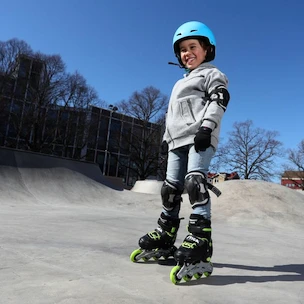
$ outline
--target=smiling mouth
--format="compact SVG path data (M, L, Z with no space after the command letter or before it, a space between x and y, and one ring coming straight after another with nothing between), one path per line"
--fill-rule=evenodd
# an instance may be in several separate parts
M195 59L196 58L190 58L187 60L187 64L191 64Z

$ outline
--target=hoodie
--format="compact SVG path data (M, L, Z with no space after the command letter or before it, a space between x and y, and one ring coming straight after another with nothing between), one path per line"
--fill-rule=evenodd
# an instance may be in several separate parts
M166 116L166 126L163 140L167 142L169 147L169 151L190 144L194 144L194 138L197 132L200 127L207 127L212 129L211 138L211 145L216 149L218 145L221 121L225 110L214 101L210 100L209 96L213 89L219 86L224 86L227 90L228 80L226 76L214 66L208 63L203 63L187 74L181 79L177 81L172 90Z

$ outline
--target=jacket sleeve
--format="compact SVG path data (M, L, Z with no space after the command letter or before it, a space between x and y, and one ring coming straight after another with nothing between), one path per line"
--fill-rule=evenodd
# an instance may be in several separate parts
M209 105L207 108L203 118L202 119L202 127L207 127L213 130L217 127L223 117L224 111L223 107L217 102L216 95L211 93L217 88L227 89L228 85L228 80L225 74L224 74L217 69L213 67L207 75L205 84L206 86L206 90L209 96ZM227 93L229 95L228 90Z

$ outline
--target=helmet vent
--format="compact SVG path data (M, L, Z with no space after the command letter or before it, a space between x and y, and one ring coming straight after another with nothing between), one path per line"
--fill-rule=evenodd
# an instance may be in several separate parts
M189 32L196 32L198 30L192 30Z

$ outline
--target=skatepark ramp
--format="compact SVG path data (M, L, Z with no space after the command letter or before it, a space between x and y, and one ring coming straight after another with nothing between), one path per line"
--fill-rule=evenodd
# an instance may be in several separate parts
M89 201L99 201L107 197L106 193L113 193L123 191L123 186L115 183L103 176L98 165L91 163L65 159L29 152L0 148L0 192L3 201L6 201L22 203L26 201L50 203L55 203L58 201L72 202Z
M281 185L269 182L253 180L232 180L217 184L217 187L221 190L222 194L219 198L215 198L215 194L211 193L211 196L214 203L212 208L214 216L218 219L236 223L249 223L266 225L283 226L287 225L292 226L295 224L303 225L304 211L304 195L296 191Z
M9 204L32 204L63 205L69 204L78 205L97 205L119 207L117 206L132 207L139 209L154 206L157 211L161 211L161 202L160 191L162 182L153 180L138 181L130 192L103 176L97 164L71 160L28 152L0 148L0 201ZM276 226L286 222L292 225L297 223L302 225L304 214L304 196L300 193L277 184L251 180L236 180L216 184L223 194L218 199L211 191L213 220L222 220L234 222L252 222L257 224L272 223ZM183 194L182 212L186 215L191 212L191 205L188 199L188 194Z

